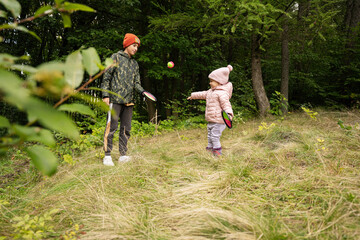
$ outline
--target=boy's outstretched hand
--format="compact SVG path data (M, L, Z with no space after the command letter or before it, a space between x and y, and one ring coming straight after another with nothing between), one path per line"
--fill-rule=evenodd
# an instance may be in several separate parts
M102 101L106 103L108 106L110 104L109 99L109 97L105 97L107 98L103 98Z
M192 97L190 96L186 99L188 100L192 100Z

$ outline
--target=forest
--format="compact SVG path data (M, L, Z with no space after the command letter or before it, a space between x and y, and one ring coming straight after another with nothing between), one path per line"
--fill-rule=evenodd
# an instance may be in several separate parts
M360 232L359 138L360 76L360 0L354 0L135 0L0 0L0 239L273 239L358 239ZM142 87L156 96L156 103L136 94L129 148L133 160L125 164L117 163L110 168L100 163L105 154L102 148L108 107L102 100L101 84L105 73L112 65L111 55L121 50L125 33L135 33L142 41L135 58L139 65ZM187 101L192 92L209 89L209 72L228 65L233 67L229 80L234 86L231 102L234 113L233 128L225 130L222 138L224 154L219 159L205 152L206 137L205 101ZM171 69L167 65L170 61L175 64ZM113 155L118 157L119 152L115 149Z
M230 79L235 86L233 104L239 112L248 112L262 115L267 114L271 107L270 101L277 91L288 101L290 109L297 109L304 104L314 107L320 106L335 109L359 107L359 31L360 13L358 0L274 1L224 1L218 0L182 1L104 1L94 0L92 1L76 1L95 10L91 12L80 11L71 15L71 26L64 28L61 14L53 14L22 23L27 29L37 34L41 41L25 32L2 30L1 35L3 39L0 48L2 52L17 56L29 56L30 60L25 63L34 66L54 60L64 60L67 55L81 48L95 47L102 61L121 49L123 37L128 32L138 35L142 42L139 52L135 57L140 65L142 83L145 89L153 93L159 100L156 106L149 104L147 111L138 107L139 116L146 116L148 111L150 120L154 115L156 108L161 119L179 115L181 111L179 106L190 91L208 89L208 74L214 69L231 64L234 68ZM40 7L53 4L53 1L18 1L21 5L20 19L25 19L34 15ZM166 67L167 61L173 61L176 66L170 70ZM101 77L91 84L98 88L101 81ZM10 15L8 19L2 19L3 24L12 19ZM99 92L91 91L92 95L99 96Z

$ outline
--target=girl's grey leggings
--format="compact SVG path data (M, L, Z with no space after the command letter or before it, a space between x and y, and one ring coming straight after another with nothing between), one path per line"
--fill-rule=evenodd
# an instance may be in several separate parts
M220 138L222 134L222 133L226 127L226 125L225 124L215 123L208 123L207 127L208 133L208 148L218 149L221 148Z

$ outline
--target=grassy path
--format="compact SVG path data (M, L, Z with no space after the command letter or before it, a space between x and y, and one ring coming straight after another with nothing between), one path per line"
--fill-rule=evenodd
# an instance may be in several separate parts
M357 239L360 234L360 191L359 170L360 164L359 129L360 115L357 111L347 113L320 113L316 122L304 114L294 114L281 122L274 119L255 120L237 125L233 130L225 130L222 139L224 157L215 159L205 151L206 141L206 129L202 129L172 132L150 138L142 139L132 138L130 145L133 161L113 167L105 167L101 163L98 149L81 156L75 166L63 166L54 177L42 181L22 200L17 208L29 209L31 214L36 215L55 208L61 211L55 215L56 230L64 233L74 228L74 224L79 224L86 234L76 233L83 239L297 239ZM350 131L345 131L336 124L339 118L354 128ZM269 128L260 131L259 126Z

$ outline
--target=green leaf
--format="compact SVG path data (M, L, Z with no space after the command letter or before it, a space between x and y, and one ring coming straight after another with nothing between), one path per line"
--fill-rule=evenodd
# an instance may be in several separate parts
M35 12L34 16L37 17L45 13L47 14L51 14L49 13L53 12L52 7L51 5L46 5L41 7ZM49 11L50 10L52 11Z
M54 138L53 134L50 130L46 129L40 129L40 130L37 135L33 135L27 138L27 141L33 141L38 142L51 147L55 146L56 142Z
M16 23L14 24L15 23L10 23L8 24L0 25L0 29L13 29L18 30L23 32L28 33L33 36L38 40L41 42L41 41L40 37L36 35L36 33L27 29L26 27L17 25Z
M63 1L64 3L64 0L55 0L56 5L60 5Z
M66 65L64 63L57 61L53 61L51 62L47 62L42 64L37 67L38 70L55 71L60 71L64 72L66 68Z
M15 133L26 141L32 142L33 141L38 142L44 144L48 146L55 146L56 142L53 136L52 132L46 129L43 129L39 127L28 127L19 125L15 125L14 124L13 129Z
M120 95L120 94L107 90L106 90L99 88L94 87L90 87L87 89L100 91L102 92L106 92L113 95L118 97L122 99L124 99L123 96Z
M342 128L344 128L343 122L340 118L338 121L338 125Z
M28 113L31 119L35 119L39 121L42 125L52 130L62 133L71 139L75 139L79 138L79 133L77 128L73 121L62 112L56 110L47 104L35 98L30 98L24 107Z
M106 58L105 61L105 66L108 67L114 63L114 60L111 58Z
M23 109L24 105L27 101L30 96L30 91L22 87L23 80L22 82L19 77L13 73L2 69L0 69L0 92L3 92L5 95L5 100L21 109Z
M28 136L37 134L40 130L40 128L38 127L28 127L15 124L12 128L13 128L14 132L23 139L28 137Z
M86 94L80 93L78 93L72 96L76 98L82 100L99 108L103 111L106 112L109 110L109 106L100 99L98 99L94 101L94 97ZM90 88L92 89L102 91L102 89L94 88Z
M63 21L64 28L70 28L72 24L70 14L66 13L61 13L61 14Z
M21 11L21 6L18 1L14 0L0 0L0 3L2 3L6 9L10 11L13 15L14 17L18 17L20 15Z
M5 18L7 18L7 15L5 11L0 10L0 17Z
M14 64L16 65L12 65L10 68L13 70L17 70L21 72L32 73L36 73L37 71L37 69L29 65L24 65Z
M48 176L51 176L56 172L58 164L58 160L53 153L44 147L35 145L36 146L28 147L26 150L30 157L36 168L42 172L44 174Z
M0 66L3 66L8 67L16 61L19 58L5 53L1 53L3 54L0 54Z
M11 24L6 24L0 25L0 28L1 30L6 29L12 29L13 28L12 24L13 26L12 22Z
M74 103L72 104L64 104L59 107L58 110L62 111L77 112L81 114L88 115L94 117L95 117L95 114L90 107L82 104Z
M67 56L65 64L66 65L65 78L66 82L73 88L75 89L82 83L84 74L84 71L82 63L82 56L79 49L76 51Z
M49 215L53 215L61 211L59 210L61 209L52 209L49 213Z
M22 26L18 26L13 29L15 29L23 32L28 33L34 37L41 42L41 40L39 36L34 32L27 29L26 27Z
M326 39L322 33L320 32L318 32L319 37L323 40L326 41Z
M0 128L5 127L7 128L11 126L9 120L6 118L2 116L0 116Z
M91 47L90 48L83 50L82 51L83 63L86 70L89 74L91 76L95 74L99 71L99 66L98 68L99 63L101 66L101 61L99 56L95 48Z
M97 12L92 8L82 4L74 3L65 2L63 6L62 5L62 10L69 11L69 12L80 11L93 12Z

